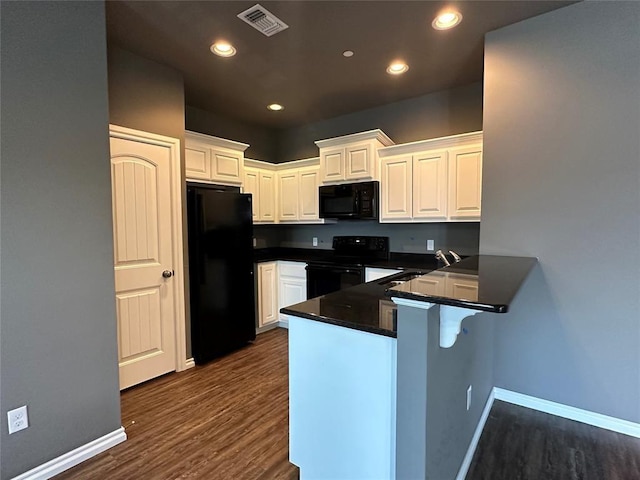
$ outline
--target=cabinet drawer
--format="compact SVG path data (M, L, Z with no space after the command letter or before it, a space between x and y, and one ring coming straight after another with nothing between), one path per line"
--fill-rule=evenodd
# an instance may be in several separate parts
M302 262L279 261L279 275L306 279L306 263Z

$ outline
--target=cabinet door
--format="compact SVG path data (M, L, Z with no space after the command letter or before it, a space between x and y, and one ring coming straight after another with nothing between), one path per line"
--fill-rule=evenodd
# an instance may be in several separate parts
M449 274L446 280L446 295L454 298L467 300L470 301L478 301L478 281L476 276L467 276L459 274Z
M254 222L259 221L260 203L259 187L260 179L260 173L257 169L247 168L244 173L243 192L248 193L252 195L252 218Z
M279 307L282 308L302 302L306 300L306 279L304 278L281 276L279 283ZM280 312L279 316L280 320L287 322L288 317Z
M258 264L258 314L260 327L276 322L278 319L277 275L276 262L266 262Z
M275 222L276 218L275 206L276 204L275 179L275 174L271 172L261 172L259 180L260 204L259 211L259 221L264 222Z
M444 220L447 218L447 150L440 150L413 155L413 218Z
M321 174L322 182L335 182L344 180L345 176L345 165L344 148L340 147L341 148L331 148L321 149L320 156Z
M189 143L191 144L185 145L185 173L186 179L207 180L211 180L211 159L210 150L207 146Z
M304 168L299 170L299 220L319 220L319 197L318 193L319 177L319 168L314 167Z
M374 150L371 143L367 142L367 143L352 145L345 148L345 178L349 180L370 179L375 178Z
M399 221L412 219L412 155L405 155L403 156L382 158L382 173L380 193L381 199L381 221Z
M298 219L299 187L299 177L297 171L283 171L278 174L279 182L279 220L284 221L292 221Z
M379 326L384 329L393 330L394 328L394 313L396 310L396 306L393 302L384 300L379 300Z
M446 287L446 278L444 274L440 275L432 274L426 277L420 277L413 280L419 284L419 288L420 292L429 295L438 296L440 297L445 295Z
M242 152L237 151L225 148L216 147L211 149L211 180L227 184L240 184L242 180L241 176L244 156Z
M482 160L482 145L454 148L449 151L449 200L448 213L450 219L480 219L481 211Z

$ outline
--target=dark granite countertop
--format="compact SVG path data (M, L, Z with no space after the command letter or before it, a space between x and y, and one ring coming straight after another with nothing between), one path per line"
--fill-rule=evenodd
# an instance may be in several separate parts
M420 277L411 279L387 290L388 296L490 312L505 313L527 276L537 262L537 258L485 255L477 255L466 259L449 267L442 268Z
M266 248L254 249L254 262L258 263L267 261L282 260L309 262L322 260L333 254L333 250L327 249L312 249L277 247L271 248ZM435 269L443 265L438 263L433 254L423 254L401 253L391 252L389 260L373 260L363 263L367 267L390 268L396 269L400 268L404 269L411 268L429 270Z
M430 269L410 269L386 278L373 281L315 298L281 309L282 313L363 331L393 337L397 337L394 311L397 307L385 293L386 289L390 286L389 282L410 272L422 274L427 273Z

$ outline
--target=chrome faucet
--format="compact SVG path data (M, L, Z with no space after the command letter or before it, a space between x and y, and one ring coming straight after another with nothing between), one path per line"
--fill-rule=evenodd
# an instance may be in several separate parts
M449 250L449 252L452 256L454 260L454 263L457 263L461 261L462 259L457 253L452 250Z
M447 267L451 265L451 264L444 253L440 249L436 251L435 256L436 259L443 261L443 262Z

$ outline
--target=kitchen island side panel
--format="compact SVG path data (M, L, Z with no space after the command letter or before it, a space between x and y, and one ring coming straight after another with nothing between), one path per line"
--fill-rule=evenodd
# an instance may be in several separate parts
M291 315L289 324L290 461L299 467L301 479L342 478L395 478L395 429L396 339L297 317Z

